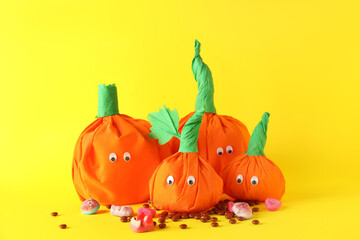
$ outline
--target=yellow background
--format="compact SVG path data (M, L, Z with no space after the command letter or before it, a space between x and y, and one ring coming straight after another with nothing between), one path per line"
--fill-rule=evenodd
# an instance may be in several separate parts
M0 157L1 161L0 174L0 239L145 239L168 239L197 237L203 239L239 238L258 239L268 238L317 239L360 239L359 218L360 210L359 175L360 159L358 154L360 130L359 97L360 58L359 1L300 0L286 1L277 0L239 1L94 1L64 0L60 1L37 0L33 1L0 1ZM147 113L155 111L164 103L178 110L181 117L193 110L197 88L191 70L195 38L202 43L202 57L212 70L215 87L215 103L219 114L233 115L246 124L251 132L265 110L271 113L266 153L282 170L288 183L281 211L267 212L261 204L257 218L263 223L255 227L249 221L231 225L222 218L219 229L191 220L184 221L191 228L179 231L177 223L169 223L167 229L144 234L136 234L102 208L101 214L84 216L79 212L80 203L72 186L71 173L72 154L77 137L84 128L93 121L97 111L97 84L117 83L120 111L136 118L146 118ZM71 227L64 231L57 227L64 222ZM50 216L51 211L57 211L62 215L55 218Z

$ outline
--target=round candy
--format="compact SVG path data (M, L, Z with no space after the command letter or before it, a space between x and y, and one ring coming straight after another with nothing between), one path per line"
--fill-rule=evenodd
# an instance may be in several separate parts
M81 212L85 215L89 215L94 213L100 208L100 204L94 199L90 199L83 201L81 205Z

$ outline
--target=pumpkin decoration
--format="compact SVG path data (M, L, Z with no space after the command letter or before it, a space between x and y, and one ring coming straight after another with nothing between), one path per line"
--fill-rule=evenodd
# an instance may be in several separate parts
M230 116L222 115L217 114L214 104L214 90L212 74L209 68L202 60L200 53L200 44L196 39L195 44L195 55L192 61L192 69L195 79L198 84L198 92L196 100L195 111L202 107L206 103L206 107L199 133L198 148L200 156L207 160L219 175L225 165L233 159L243 154L247 149L250 136L246 126L238 120ZM181 119L179 129L180 133L187 121L193 116L194 112L193 112ZM172 139L173 150L179 148L179 141L175 138Z
M101 205L125 205L143 202L149 200L149 194L148 183L152 174L161 161L161 158L157 141L149 137L150 129L150 125L147 121L135 119L123 114L119 114L117 95L117 90L114 84L106 86L103 84L98 86L98 118L83 131L77 141L74 153L73 160L72 175L75 188L81 200L93 198L100 202Z
M280 200L285 192L285 179L279 167L266 157L264 153L264 149L267 137L267 127L270 114L266 112L262 117L262 119L255 128L250 139L249 146L247 152L233 160L225 167L222 173L222 177L224 181L224 192L233 198L247 200L255 200L264 201L268 198L274 198Z
M220 200L222 193L222 180L211 166L198 154L197 143L198 135L202 117L205 111L204 107L195 112L185 125L181 134L178 133L179 117L176 110L172 111L164 106L159 112L151 113L148 117L151 124L152 124L150 136L159 139L159 144L164 144L174 136L180 139L180 146L179 151L166 159L158 166L151 178L149 183L150 193L150 199L154 207L173 212L192 212L205 210L215 205Z

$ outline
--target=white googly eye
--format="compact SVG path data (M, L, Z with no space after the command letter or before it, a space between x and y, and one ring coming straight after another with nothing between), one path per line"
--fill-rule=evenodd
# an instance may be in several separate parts
M243 177L240 173L239 175L237 175L236 181L239 185L240 184L243 182Z
M233 149L232 146L228 145L226 148L226 152L229 154L233 153Z
M195 178L193 176L189 176L187 180L187 182L190 186L194 184L195 182Z
M115 153L111 153L109 156L109 160L112 162L115 162L117 159L117 155Z
M257 185L259 181L257 176L253 176L251 179L251 183L254 187L255 186Z
M123 156L123 158L127 163L131 158L131 157L130 153L126 152L125 152Z
M174 177L170 175L170 176L167 177L167 183L170 187L174 182Z
M222 148L220 147L218 148L217 149L217 155L221 156L222 154L223 156L223 152L224 152Z

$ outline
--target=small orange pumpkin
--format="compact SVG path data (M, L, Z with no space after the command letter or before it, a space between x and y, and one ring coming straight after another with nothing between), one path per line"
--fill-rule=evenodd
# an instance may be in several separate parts
M213 206L220 200L222 193L222 180L215 171L197 152L197 140L202 117L205 109L196 112L188 121L184 127L181 136L178 131L179 118L175 109L173 112L165 107L158 112L149 114L149 120L152 125L150 136L159 139L160 144L170 140L172 136L180 137L180 147L178 152L164 160L155 171L151 178L149 183L150 193L150 199L154 207L173 212L192 212L205 210Z
M196 100L195 110L199 110L205 103L206 107L199 133L198 148L200 156L207 160L219 175L225 166L233 159L243 154L247 149L250 136L249 132L244 124L238 120L230 116L222 115L217 114L214 104L214 89L212 75L210 69L202 60L200 53L200 44L196 39L195 44L195 55L192 64L192 69L195 79L198 84L198 94ZM180 123L179 132L181 132L187 121L193 116L194 112L193 112L181 119ZM179 148L179 139L173 138L171 142L174 152ZM206 99L204 104L204 99Z
M149 199L148 181L161 160L157 141L148 137L150 125L147 121L135 119L123 114L119 114L116 87L115 85L104 86L103 84L99 86L99 95L98 118L83 131L77 141L74 153L72 175L75 188L81 200L92 198L96 199L101 205L125 205L143 202Z
M255 200L264 201L268 198L274 198L280 200L285 192L285 179L279 167L265 156L264 151L267 135L266 137L269 113L264 113L262 119L254 130L249 143L248 151L244 154L231 161L224 169L222 173L222 177L224 181L224 192L234 198L245 200Z

